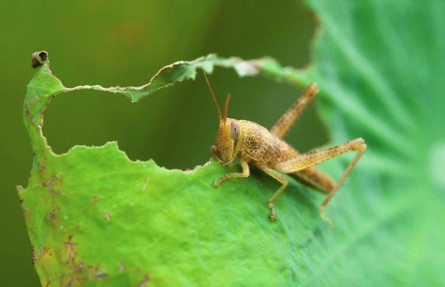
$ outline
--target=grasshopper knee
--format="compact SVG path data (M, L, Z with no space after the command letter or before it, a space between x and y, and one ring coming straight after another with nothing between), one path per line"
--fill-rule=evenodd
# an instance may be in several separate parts
M356 150L363 152L367 149L367 144L366 146L365 142L363 138L357 138L350 142L350 149L355 151Z

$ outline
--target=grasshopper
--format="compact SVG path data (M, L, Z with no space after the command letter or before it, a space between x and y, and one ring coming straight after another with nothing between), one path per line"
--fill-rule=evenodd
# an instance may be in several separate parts
M317 150L302 154L287 143L283 139L299 116L319 91L318 85L314 82L308 86L303 94L277 122L270 130L250 121L227 118L228 107L231 95L227 96L224 108L224 112L222 116L215 94L205 73L204 74L205 79L218 113L219 119L219 129L216 142L216 146L212 146L212 158L216 157L218 162L224 164L231 164L235 157L239 158L242 169L242 173L228 173L212 183L216 188L229 178L244 178L250 175L249 165L257 167L281 183L281 187L276 191L268 201L268 206L271 214L269 218L272 223L276 219L276 214L273 203L276 198L288 187L288 180L280 173L287 173L303 184L327 195L320 207L321 218L329 223L332 229L335 224L325 215L325 209L332 198L339 189L365 151L367 147L363 139L359 138L331 148ZM357 153L337 183L328 175L313 166L350 151L357 151Z

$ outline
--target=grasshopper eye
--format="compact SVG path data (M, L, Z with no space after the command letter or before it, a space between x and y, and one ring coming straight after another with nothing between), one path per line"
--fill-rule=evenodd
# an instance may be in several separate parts
M238 139L240 135L240 129L239 125L235 122L231 122L231 136L234 141L238 140Z

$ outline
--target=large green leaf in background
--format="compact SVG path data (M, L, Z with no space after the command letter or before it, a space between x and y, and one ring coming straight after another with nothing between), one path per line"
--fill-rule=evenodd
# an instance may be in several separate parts
M302 277L302 285L334 285L349 284L381 286L437 286L445 284L445 279L441 273L445 265L445 234L443 226L445 219L445 184L443 174L445 167L445 115L442 110L445 106L445 84L441 79L445 73L445 40L443 36L445 1L354 1L306 1L320 17L323 31L316 45L313 66L306 72L307 80L317 81L323 90L321 94L322 114L332 133L334 142L338 143L359 135L366 139L369 148L360 166L330 208L330 213L342 226L335 230L333 235L325 235L323 240L315 240L303 251L308 270Z
M193 75L196 67L210 71L214 63L254 74L258 71L281 80L304 85L316 80L321 88L322 114L332 133L332 143L337 144L359 136L366 139L369 149L326 212L337 223L334 232L319 218L318 209L322 196L293 182L284 195L275 202L279 220L272 225L268 220L267 199L280 185L260 172L249 178L226 181L217 191L211 187L211 182L230 170L213 163L189 172L159 168L154 162L132 162L112 142L100 147L75 147L63 155L53 155L42 136L42 110L53 96L69 90L50 74L46 63L38 69L28 88L24 114L36 157L28 187L19 192L34 252L35 264L43 285L134 286L354 286L437 285L445 284L439 273L445 266L444 252L445 186L442 174L445 158L444 116L441 112L445 102L442 95L445 41L440 35L444 22L445 3L436 0L421 4L402 2L392 4L385 1L343 1L335 4L327 1L307 1L320 17L323 30L315 47L314 64L303 72L280 66L272 60L254 62L208 57L187 64L175 65L155 82L161 86ZM338 178L347 165L347 157L329 162L321 167ZM147 95L153 85L144 90Z

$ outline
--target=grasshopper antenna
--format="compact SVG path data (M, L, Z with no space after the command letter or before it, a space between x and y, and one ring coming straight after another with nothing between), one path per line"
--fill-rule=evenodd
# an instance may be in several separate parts
M212 88L208 78L205 72L204 71L204 76L209 90L212 96L212 98L215 104L218 114L220 123L222 122L222 118L220 108L215 96L214 92ZM228 101L226 101L226 106L228 105ZM225 119L226 117L226 109L225 111Z
M229 93L228 96L227 96L224 108L224 118L223 116L224 123L227 119L227 115L229 103L231 96Z

